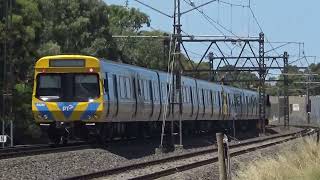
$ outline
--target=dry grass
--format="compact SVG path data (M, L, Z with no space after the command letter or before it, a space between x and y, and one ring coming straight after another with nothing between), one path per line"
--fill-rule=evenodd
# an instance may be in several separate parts
M255 161L248 164L240 164L240 170L236 172L234 179L241 180L320 180L320 147L312 138L308 138L303 141L298 141L300 142L289 148L284 148L279 151L275 157L260 157Z

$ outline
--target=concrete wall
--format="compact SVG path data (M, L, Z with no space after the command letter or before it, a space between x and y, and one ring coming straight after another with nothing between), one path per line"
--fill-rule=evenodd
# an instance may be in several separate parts
M289 99L289 112L290 124L303 124L307 123L307 118L306 105L307 103L306 96L290 96ZM272 96L274 97L270 97L271 106L271 110L269 114L269 120L273 123L278 123L283 124L283 116L284 112L283 105L283 97L282 97ZM310 97L311 103L311 107L310 120L311 124L316 125L318 125L320 120L320 96L312 96Z

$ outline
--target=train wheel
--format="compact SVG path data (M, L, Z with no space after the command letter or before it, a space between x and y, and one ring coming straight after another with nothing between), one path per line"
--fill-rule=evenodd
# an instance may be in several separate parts
M49 137L50 142L56 145L60 144L61 140L61 136L60 136L58 131L60 130L56 128L52 125L52 126L49 127L47 134L48 134L48 139Z
M66 145L68 142L68 137L62 136L61 135L60 142L62 142L63 145Z

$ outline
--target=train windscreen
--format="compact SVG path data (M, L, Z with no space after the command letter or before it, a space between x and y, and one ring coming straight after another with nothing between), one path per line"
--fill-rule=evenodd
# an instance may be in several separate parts
M77 102L79 101L84 102L92 100L90 99L95 99L99 97L99 83L98 74L91 74L69 73L63 73L59 74L51 73L44 74L39 74L37 77L37 84L36 97L40 99L45 101L62 102Z

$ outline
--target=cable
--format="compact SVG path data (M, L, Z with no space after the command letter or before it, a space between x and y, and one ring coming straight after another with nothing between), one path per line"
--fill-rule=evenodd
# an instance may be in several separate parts
M240 7L250 7L248 5L238 4L227 2L220 0L218 1L221 2L223 4L235 6Z
M171 16L163 12L162 11L155 8L149 5L138 0L133 0L141 4L142 5L147 7L161 14L170 18L173 18L173 16Z
M250 5L248 6L250 7L248 7L253 17L261 32L264 32L259 22L252 9ZM280 55L275 49L270 42L266 36L265 37L266 41L277 55L280 56Z

